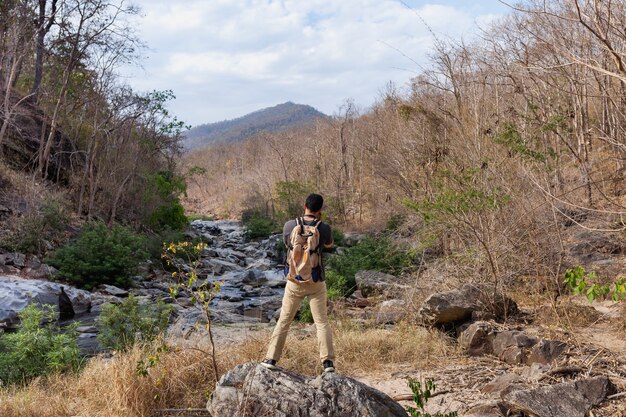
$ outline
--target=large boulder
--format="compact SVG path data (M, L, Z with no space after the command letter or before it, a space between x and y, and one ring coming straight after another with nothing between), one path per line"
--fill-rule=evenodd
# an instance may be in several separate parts
M34 303L40 305L52 305L60 316L66 316L80 315L89 311L91 307L91 293L65 285L42 280L26 279L14 276L0 276L0 328L6 328L11 329L16 328L19 323L18 314L29 305Z
M348 377L333 373L328 373L315 378L307 377L284 370L271 371L255 363L247 363L236 367L221 378L207 405L207 409L213 416L246 417L264 416L283 417L354 417L406 417L407 413L399 404L383 393Z
M357 272L355 276L356 285L363 295L363 296L368 297L378 295L385 295L394 298L405 293L410 289L410 286L399 282L399 279L393 275L387 274L379 271L367 270Z
M585 417L592 407L601 403L606 397L614 391L614 386L606 376L600 376L593 378L569 382L548 386L527 390L519 390L510 392L502 396L505 406L513 411L520 411L527 415L539 417Z
M518 310L515 302L495 289L491 285L479 284L465 284L459 288L430 295L424 302L419 311L419 316L427 323L435 326L439 326L462 323L481 313L487 313L497 319L502 319L507 316L516 314Z

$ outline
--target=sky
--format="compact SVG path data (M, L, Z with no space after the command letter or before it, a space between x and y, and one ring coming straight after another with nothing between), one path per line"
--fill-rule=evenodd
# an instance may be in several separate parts
M138 91L172 90L177 98L168 105L171 112L190 125L210 123L242 116L250 112L289 101L310 105L329 115L336 114L346 100L353 100L360 109L368 109L391 81L400 89L426 65L434 40L430 28L437 38L470 39L477 29L508 12L507 7L496 0L442 0L431 2L420 0L133 0L143 11L133 24L140 37L147 45L141 65L121 69L126 82Z

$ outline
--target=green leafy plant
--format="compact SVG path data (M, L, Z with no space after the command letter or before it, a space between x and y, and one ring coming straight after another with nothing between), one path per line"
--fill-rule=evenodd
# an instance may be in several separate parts
M167 230L182 230L188 223L189 219L187 218L179 197L186 192L186 187L185 178L176 174L171 171L161 171L148 177L148 191L146 195L146 199L156 200L156 206L149 215L149 224L153 229L158 231Z
M131 294L119 304L105 304L97 322L100 331L97 338L101 345L110 349L124 351L139 343L146 344L154 341L164 334L170 319L172 308L159 299L156 303L140 304L138 299Z
M332 228L332 233L333 241L335 246L343 246L345 243L345 235L339 228L335 227Z
M368 237L357 244L347 249L340 255L331 256L326 264L326 272L327 286L343 296L346 296L353 292L356 286L355 275L362 270L375 270L394 274L399 273L412 265L413 257L410 252L393 244L389 237Z
M626 298L626 279L620 278L611 283L601 284L594 282L597 278L595 271L588 272L580 265L573 269L568 269L565 273L564 278L564 284L571 289L574 295L585 295L590 303L597 299L602 297L611 296L612 301L616 302Z
M115 226L109 230L103 222L95 222L84 227L76 241L58 249L48 258L47 262L59 269L59 277L67 280L82 288L91 289L101 284L110 284L126 288L131 285L131 279L137 269L139 262L145 259L147 255L144 249L145 245L144 238L136 234L129 229L121 226Z
M81 359L77 342L76 323L63 329L56 325L56 313L53 306L45 305L41 307L31 304L24 309L19 315L21 322L17 332L0 335L0 385L25 384L36 377L56 372L77 371L81 365Z
M175 243L173 242L169 244L164 244L162 256L165 266L171 268L175 269L172 275L173 282L170 286L170 294L175 300L180 292L184 291L191 294L191 303L199 305L206 321L205 329L207 330L211 347L211 355L216 383L219 374L215 354L216 353L212 330L212 323L210 311L210 306L211 302L220 289L220 283L216 281L204 280L200 280L198 273L201 260L201 255L207 245L202 242L195 243L189 242L183 242ZM186 258L184 264L179 263L181 258Z
M246 218L242 218L242 221L246 230L246 236L251 239L260 238L267 238L272 234L278 231L278 226L273 219L266 217L259 213L253 213L250 217Z
M436 384L432 379L428 379L423 383L416 379L412 378L408 378L408 385L413 394L413 400L417 407L407 406L406 408L411 417L457 417L459 413L455 412L430 414L425 412L425 407L428 401L433 395L436 388Z

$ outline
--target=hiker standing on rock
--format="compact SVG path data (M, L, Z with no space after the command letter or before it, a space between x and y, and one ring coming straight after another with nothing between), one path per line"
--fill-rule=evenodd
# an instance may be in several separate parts
M261 364L267 368L274 370L284 347L290 325L299 309L304 297L308 297L312 314L317 330L317 336L321 360L324 372L334 372L334 353L331 328L328 321L327 312L327 292L322 257L322 249L332 247L333 239L330 226L320 220L323 204L323 197L318 194L310 194L306 199L304 216L287 222L284 226L283 233L283 239L287 248L287 260L285 268L287 279L280 316L272 335L266 359Z

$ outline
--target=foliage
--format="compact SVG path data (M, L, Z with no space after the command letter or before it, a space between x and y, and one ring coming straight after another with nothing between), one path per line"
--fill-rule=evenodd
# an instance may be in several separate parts
M409 406L406 407L411 417L458 417L458 412L450 412L445 414L439 413L434 414L426 413L424 408L429 399L433 396L436 386L435 382L431 379L427 379L423 385L420 381L413 378L408 378L408 384L413 394L413 400L418 408Z
M50 242L54 244L60 243L65 237L65 230L69 220L69 215L65 207L59 202L52 200L46 200L39 209L20 218L15 222L14 231L0 246L13 251L42 255L46 249L46 242Z
M131 278L137 269L139 262L147 257L144 250L145 244L144 238L136 234L129 229L122 226L115 226L109 230L103 222L95 222L85 226L81 231L76 241L58 249L46 261L59 270L59 277L67 280L82 288L91 289L100 284L111 284L128 289L131 283Z
M105 304L98 319L98 326L100 331L97 338L101 345L107 348L120 351L128 350L138 343L148 343L154 341L165 332L172 312L172 308L158 299L156 303L150 303L140 304L138 299L131 294L119 304Z
M251 239L260 238L267 238L272 234L277 232L279 228L274 220L261 214L257 212L246 218L242 218L242 221L246 230L246 236Z
M299 310L298 317L298 321L302 323L312 323L314 322L312 313L311 311L310 302L308 298L305 298L302 303Z
M172 273L172 277L174 281L170 286L170 294L172 298L176 299L180 292L184 291L191 294L191 303L199 305L206 321L205 329L208 333L211 347L211 354L215 380L217 383L218 373L212 329L212 323L210 311L210 305L215 296L220 291L220 283L216 281L211 281L208 279L201 281L198 275L198 270L201 260L200 256L206 247L205 243L201 242L196 243L186 242L172 242L168 244L164 244L162 256L163 261L166 267L176 269ZM185 261L182 265L180 261L181 257Z
M331 256L326 264L326 273L327 285L342 296L346 296L353 292L356 286L355 277L356 273L363 270L375 270L395 274L399 273L412 265L412 256L408 251L393 244L389 237L368 237L352 247L348 248L340 255Z
M275 185L277 216L277 220L284 221L301 216L304 211L304 204L308 195L316 191L314 185L307 182L291 181L278 181Z
M418 201L404 200L404 204L422 216L426 222L440 222L467 213L478 213L500 209L510 200L510 196L497 188L482 190L475 185L477 178L480 174L480 169L467 169L460 173L454 173L450 171L442 171L435 183L436 193L431 197Z
M590 303L598 298L608 296L610 293L613 303L626 298L626 279L620 278L611 283L601 284L594 282L597 279L595 271L588 272L580 265L573 269L568 269L565 273L565 278L564 283L572 290L574 295L585 295Z
M333 241L335 246L343 246L345 243L345 235L340 229L336 227L332 227L332 233Z
M524 159L539 162L545 162L547 158L543 153L533 150L525 143L515 125L508 122L504 124L503 129L499 132L495 139L495 143L502 144L508 147L512 152L520 155ZM549 130L556 128L551 126L546 128Z
M161 231L166 229L175 230L182 230L187 224L189 220L185 215L185 211L180 201L179 197L186 192L186 184L184 178L175 174L171 171L161 171L149 176L149 195L160 198L160 204L153 210L149 216L149 223L152 228Z
M8 333L0 336L0 385L25 384L36 377L56 372L77 371L81 364L77 341L76 324L62 329L53 324L56 320L56 315L53 306L45 305L40 308L32 303L19 314L21 322L19 329L14 333Z

